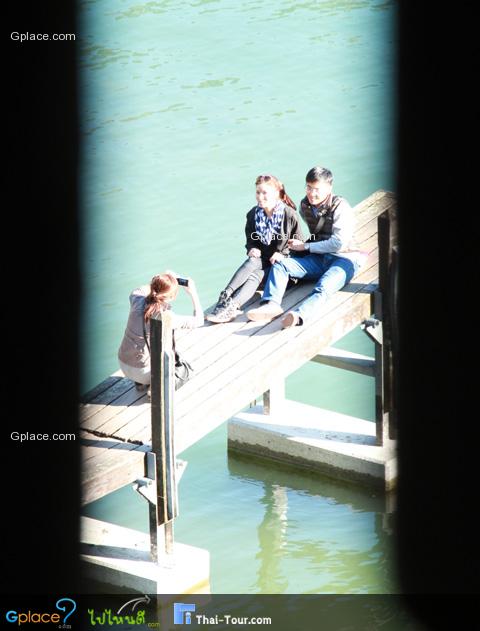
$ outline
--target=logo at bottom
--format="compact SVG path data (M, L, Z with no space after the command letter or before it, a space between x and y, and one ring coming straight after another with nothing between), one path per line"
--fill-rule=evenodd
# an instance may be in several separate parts
M195 610L195 604L174 603L174 624L191 624L191 615Z

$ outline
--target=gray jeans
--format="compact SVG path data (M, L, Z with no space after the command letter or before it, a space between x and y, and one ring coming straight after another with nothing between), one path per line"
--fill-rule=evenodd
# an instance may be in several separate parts
M263 258L248 257L246 261L239 267L225 288L231 290L234 302L240 306L244 305L247 301L253 297L261 282L271 266L269 262L262 259Z

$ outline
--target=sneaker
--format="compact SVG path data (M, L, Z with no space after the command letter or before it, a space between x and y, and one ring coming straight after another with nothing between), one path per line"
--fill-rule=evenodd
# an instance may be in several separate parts
M205 319L216 323L217 319L211 320L211 316L215 317L226 307L228 299L229 299L229 295L225 289L220 294L216 305L211 313L206 315Z
M219 309L211 314L208 315L207 318L210 322L215 323L221 323L228 322L232 320L237 316L238 310L238 304L231 299L233 298L228 298L224 307Z
M247 318L252 321L270 321L283 313L283 310L280 305L279 305L271 301L266 303L255 309L249 310L247 313Z
M288 328L299 325L300 323L300 318L297 312L291 311L289 311L285 316L282 321L282 328Z

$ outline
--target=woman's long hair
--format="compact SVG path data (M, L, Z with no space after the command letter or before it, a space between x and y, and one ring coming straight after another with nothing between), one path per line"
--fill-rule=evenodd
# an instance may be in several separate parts
M292 200L287 194L284 187L283 183L274 176L270 174L266 174L264 175L259 175L256 180L255 183L256 186L263 183L269 184L274 186L278 190L280 199L286 204L296 210L296 205Z
M150 284L150 291L145 300L145 305L144 318L146 323L154 314L163 311L168 308L168 301L173 300L176 296L178 292L178 282L176 278L173 274L167 272L153 277Z

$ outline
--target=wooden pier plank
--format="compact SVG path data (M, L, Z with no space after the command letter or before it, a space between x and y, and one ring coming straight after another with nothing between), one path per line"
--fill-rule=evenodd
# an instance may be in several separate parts
M85 504L93 501L130 483L136 479L143 477L145 469L144 464L145 453L149 451L150 447L118 442L110 448L99 449L99 455L86 460L82 467L82 503ZM82 453L95 448L82 446Z
M142 409L142 413L136 416L134 420L120 430L125 440L135 443L146 443L150 444L151 440L151 407L149 402L148 406ZM141 439L148 434L149 437L147 441Z
M87 392L81 397L80 402L84 404L91 402L94 399L114 385L123 378L121 375L111 375Z
M118 416L127 409L136 407L140 406L145 399L145 392L140 392L134 387L129 389L118 397L108 405L103 406L81 423L81 428L90 431L102 431L102 428L113 418Z
M135 428L139 426L139 420L146 415L150 420L150 408L151 410L150 398L144 393L141 398L136 401L135 404L125 407L117 414L113 416L100 427L94 431L99 435L103 435L121 438L124 440L130 440L130 436L135 432Z
M118 449L125 453L136 449L139 445L126 442L116 439L108 437L98 437L87 432L80 432L81 458L81 463L82 469L85 474L95 469L99 463L114 462L117 458ZM82 477L82 484L86 483L84 477Z
M98 437L94 435L82 432L81 433L80 439L81 449L81 459L82 463L86 463L89 460L99 457L104 458L111 455L110 450L116 450L129 451L136 448L137 445L109 437ZM111 452L115 455L115 451ZM93 463L89 463L90 467Z
M92 416L96 414L101 410L115 401L126 392L134 388L134 382L126 378L122 378L121 380L116 382L88 403L81 405L80 410L80 424L82 425Z

